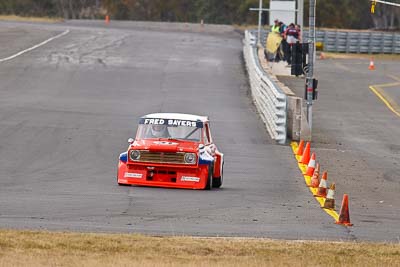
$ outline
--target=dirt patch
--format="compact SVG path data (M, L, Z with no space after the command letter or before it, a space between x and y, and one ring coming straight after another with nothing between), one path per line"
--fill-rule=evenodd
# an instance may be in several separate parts
M25 17L13 15L0 15L0 20L7 21L14 21L33 22L47 22L51 23L62 22L63 20L62 18L58 18L40 17Z
M322 52L318 52L317 57L321 57L321 53L322 53L326 60L327 59L369 59L373 58L375 60L383 60L400 61L400 55L398 54L360 54L342 53Z
M262 239L216 238L168 237L152 237L128 234L94 234L72 233L59 233L20 231L10 231L2 230L0 234L0 266L7 266L132 266L136 265L145 266L258 266L304 266L308 265L345 266L395 266L400 264L400 244L337 242L293 241L281 241Z

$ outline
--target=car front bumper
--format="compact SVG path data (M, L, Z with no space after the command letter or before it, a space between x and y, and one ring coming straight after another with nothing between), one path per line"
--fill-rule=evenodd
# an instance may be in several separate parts
M204 189L207 183L209 165L186 166L175 165L171 166L167 165L134 164L130 163L128 164L119 160L118 173L118 183L136 185L162 187L178 188L197 189Z

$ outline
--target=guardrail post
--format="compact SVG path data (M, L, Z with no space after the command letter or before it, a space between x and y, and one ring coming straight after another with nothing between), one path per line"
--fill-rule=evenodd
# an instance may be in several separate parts
M357 41L357 51L355 52L360 53L361 53L361 39L362 37L360 32L356 35L358 36Z
M346 53L349 53L350 51L350 32L347 32L346 37L346 45L345 43L346 47Z
M338 31L334 32L336 33L335 36L335 52L338 52L338 41L339 43L338 38Z
M328 33L327 31L323 31L324 33L324 51L329 52L330 52L328 49Z
M396 37L397 37L395 33L396 32L393 32L392 41L392 47L391 51L392 49L392 54L395 54L396 52Z
M383 55L384 51L384 46L385 42L384 41L385 35L382 31L381 36L381 40L380 53L382 53Z
M373 40L372 36L373 36L371 31L369 34L369 38L368 53L371 54L372 54L372 38Z

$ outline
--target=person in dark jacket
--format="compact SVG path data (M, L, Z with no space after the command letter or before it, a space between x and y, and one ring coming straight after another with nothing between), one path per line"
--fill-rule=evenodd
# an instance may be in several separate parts
M280 49L282 52L282 60L287 61L288 55L287 56L288 46L289 46L284 35L285 31L286 31L287 25L281 21L280 23L279 21L279 27L280 25L279 31L282 37L282 40Z

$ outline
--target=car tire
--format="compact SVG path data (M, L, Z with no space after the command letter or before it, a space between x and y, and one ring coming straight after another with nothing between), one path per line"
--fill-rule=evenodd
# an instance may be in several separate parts
M213 178L212 174L213 174L214 165L212 164L209 165L207 181L206 185L204 189L207 190L211 190L213 186Z
M222 167L221 176L219 177L214 177L213 180L213 185L211 185L215 188L220 188L222 186L223 180L223 164Z

